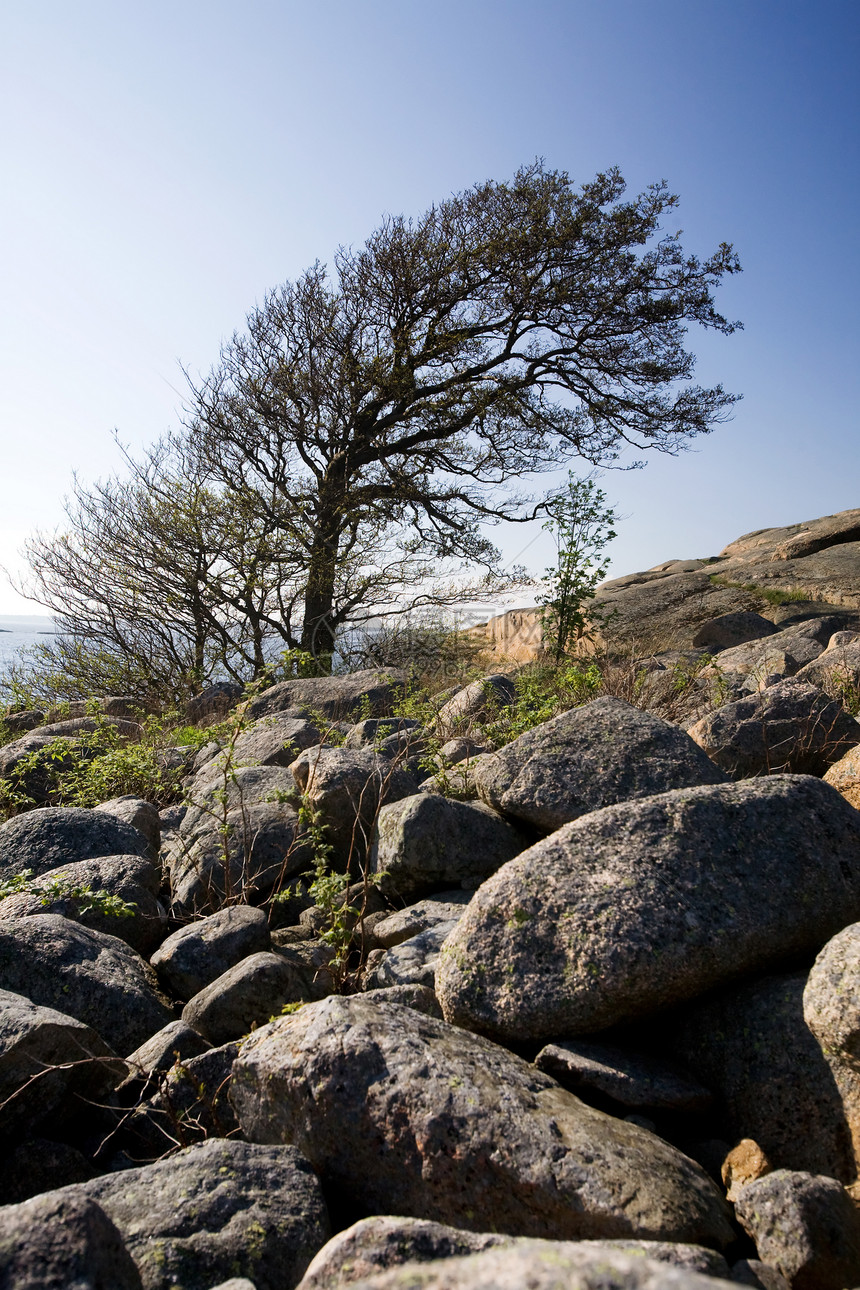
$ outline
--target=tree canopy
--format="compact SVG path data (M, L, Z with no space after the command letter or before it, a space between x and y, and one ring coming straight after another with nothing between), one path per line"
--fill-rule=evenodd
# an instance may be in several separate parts
M579 458L593 466L611 465L626 448L673 452L726 417L736 396L693 383L694 356L685 345L690 324L727 334L739 327L715 310L714 293L723 276L740 269L732 248L724 243L705 261L683 250L679 234L660 230L678 200L661 181L629 200L617 169L575 188L566 174L535 161L507 182L485 181L432 207L419 217L388 216L361 246L340 248L330 271L320 263L269 293L190 391L183 428L137 461L127 458L128 475L88 488L76 484L65 533L31 538L27 551L34 575L27 592L59 617L60 638L42 649L46 661L81 687L111 684L193 691L218 675L250 680L265 668L273 642L302 649L325 672L344 633L379 616L449 603L465 595L462 578L446 583L444 573L470 569L472 597L498 585L502 572L486 526L554 513L541 474Z
M401 588L413 562L455 559L493 569L496 552L480 527L488 522L534 518L545 499L522 493L520 484L576 456L594 465L610 464L626 446L672 452L725 417L736 396L691 383L695 357L685 348L688 323L729 334L738 326L716 311L713 292L723 276L740 269L732 247L724 243L705 261L683 251L678 233L661 234L661 220L678 202L661 181L629 201L619 171L611 170L576 190L565 173L535 162L508 182L484 182L442 202L414 220L390 215L360 248L340 248L331 273L320 263L269 293L227 344L208 376L193 384L186 429L202 461L223 484L235 487L240 479L299 568L296 600L302 607L301 645L325 663L343 623L382 588Z

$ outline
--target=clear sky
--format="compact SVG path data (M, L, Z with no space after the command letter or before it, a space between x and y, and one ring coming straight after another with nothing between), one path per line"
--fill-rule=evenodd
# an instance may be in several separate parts
M137 449L177 423L184 389L180 363L202 373L265 290L368 235L385 212L414 213L481 178L503 179L538 154L579 182L617 164L634 192L661 177L682 197L676 221L688 249L705 256L722 240L734 242L746 271L720 289L718 305L746 326L731 338L690 334L702 384L718 381L745 396L733 419L679 458L653 458L643 472L605 474L602 485L626 518L612 549L614 576L673 558L708 555L749 529L790 523L860 505L858 317L858 165L860 6L855 0L493 0L149 0L145 5L123 0L17 0L0 17L0 90L3 120L0 195L0 427L0 562L11 567L29 530L56 528L73 470L89 482L119 466L111 431ZM542 571L551 556L548 537L518 530L501 538L506 553ZM2 584L0 613L34 611Z

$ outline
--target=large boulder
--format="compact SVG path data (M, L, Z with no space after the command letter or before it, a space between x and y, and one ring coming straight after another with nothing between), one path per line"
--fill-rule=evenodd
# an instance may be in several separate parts
M734 978L766 969L791 955L814 952L860 911L860 815L828 785L807 776L774 776L738 784L693 787L608 807L572 822L510 862L480 888L443 948L436 974L437 991L447 1020L506 1040L549 1039L594 1031L680 1003Z
M818 686L833 697L843 698L854 705L860 697L860 635L855 632L837 632L830 640L826 650L814 660L806 664L797 674L799 678Z
M332 997L259 1029L244 1043L234 1066L231 1094L245 1136L252 1141L292 1142L307 1155L325 1183L371 1212L402 1214L484 1230L558 1238L636 1236L723 1246L731 1237L722 1200L700 1167L648 1132L591 1109L519 1058L500 1047L403 1006L373 1002L372 996Z
M371 748L348 749L319 746L305 750L289 767L295 782L333 850L333 863L342 869L364 858L371 840L378 811L382 805L417 793L417 784L411 774Z
M66 864L105 856L132 855L147 856L148 841L137 829L111 815L95 810L67 807L46 807L17 816L0 826L0 880L29 869L37 876Z
M793 679L769 686L760 693L724 705L690 726L689 735L713 760L734 778L785 772L822 775L852 747L860 743L860 724L846 713L839 701L829 699L818 687Z
M344 675L297 679L278 683L251 700L246 707L246 715L252 721L284 710L302 708L315 719L319 717L334 721L365 716L388 717L394 704L403 694L407 680L407 674L397 669L374 670L368 669Z
M162 1161L139 1169L124 1170L49 1194L53 1199L84 1198L97 1202L119 1230L139 1270L144 1290L163 1290L180 1285L185 1290L210 1290L228 1271L249 1278L258 1290L293 1290L313 1256L330 1236L329 1222L319 1183L305 1160L292 1146L265 1146L215 1139L190 1147Z
M263 911L246 905L235 905L181 927L165 939L149 961L167 988L177 997L186 1001L247 956L269 950L270 936L267 917Z
M153 974L138 954L120 940L54 914L44 914L0 921L0 988L22 994L36 1003L61 1011L93 1027L119 1055L126 1055L173 1019L150 983Z
M29 891L15 894L0 902L0 920L49 913L58 914L105 934L118 937L146 957L162 940L165 928L165 913L159 901L160 874L150 860L138 855L116 855L75 862L50 871L34 881ZM110 898L121 901L127 908L118 913L111 910ZM106 899L92 900L92 895Z
M0 989L0 1136L33 1128L72 1091L94 1098L102 1096L125 1076L125 1065L91 1027L50 1007L39 1006L23 995Z
M479 759L473 777L483 800L497 810L548 833L599 807L675 789L725 782L726 777L682 730L619 699L600 698L582 707L568 711L517 738L493 755Z
M186 839L201 830L223 827L227 812L246 810L253 806L274 803L295 805L297 800L294 781L288 770L280 766L226 766L218 760L205 763L190 783L187 794L189 803L181 822L179 832Z
M142 1284L139 1272L117 1228L98 1204L86 1196L55 1192L39 1196L17 1205L0 1208L0 1287L4 1290L141 1290Z
M409 796L383 806L379 812L376 836L371 855L371 870L378 874L379 889L389 898L408 902L453 886L473 889L524 848L525 841L498 812L482 804L459 802L437 793L425 792Z

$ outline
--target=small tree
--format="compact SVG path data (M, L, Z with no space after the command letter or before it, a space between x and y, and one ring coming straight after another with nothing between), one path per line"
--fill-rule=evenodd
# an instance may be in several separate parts
M32 573L20 590L53 613L57 634L54 640L35 646L16 680L40 685L46 697L74 698L107 693L133 694L141 699L164 695L176 700L197 692L215 677L246 681L262 673L275 648L291 645L289 622L294 606L282 594L295 580L300 563L283 541L273 541L271 525L245 490L214 484L177 441L162 441L139 461L127 456L128 473L87 487L76 481L60 533L32 535L24 549Z
M588 635L592 622L590 602L607 571L609 562L604 555L605 546L616 536L614 528L616 517L614 510L606 505L606 494L597 485L593 477L577 478L570 472L566 489L548 503L549 518L543 527L555 536L557 547L557 563L544 577L545 591L537 602L543 607L542 620L545 640L558 663L569 653L572 645Z

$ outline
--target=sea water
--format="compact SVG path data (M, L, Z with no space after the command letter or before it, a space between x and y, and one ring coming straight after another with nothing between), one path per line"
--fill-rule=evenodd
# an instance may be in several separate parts
M53 637L53 621L49 615L0 615L0 674L4 673L10 664L19 660L24 650L29 646L39 643L48 643Z

